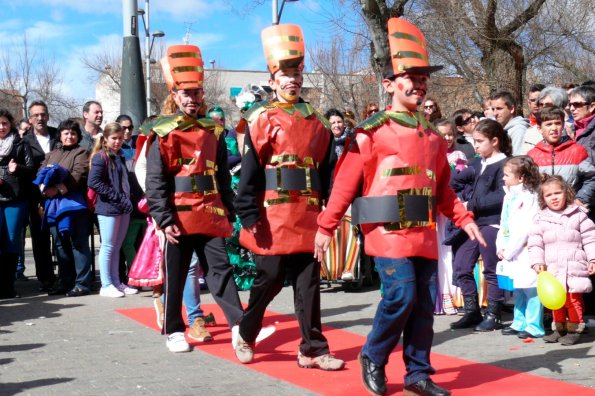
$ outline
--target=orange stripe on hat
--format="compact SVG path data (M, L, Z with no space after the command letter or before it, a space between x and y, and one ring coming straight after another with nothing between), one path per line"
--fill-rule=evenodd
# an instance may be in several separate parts
M274 25L266 28L262 31L261 36L264 53L269 70L273 74L280 69L282 61L293 60L303 60L305 51L305 47L302 30L298 25L285 24L280 25Z
M169 89L194 89L203 87L204 75L203 61L200 50L197 46L191 45L175 45L168 48L167 57L162 59L161 63L165 79Z
M441 69L443 66L430 66L426 41L422 32L413 24L401 18L391 18L388 22L388 35L392 70L391 71L393 76L406 72L413 72L427 74Z

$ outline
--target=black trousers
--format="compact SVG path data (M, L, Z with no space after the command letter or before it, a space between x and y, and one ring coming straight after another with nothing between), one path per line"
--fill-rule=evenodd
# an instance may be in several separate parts
M294 289L294 299L295 313L299 324L302 340L299 347L301 353L306 356L313 357L329 353L328 343L322 332L320 302L320 265L314 258L312 253L299 253L287 255L269 256L256 255L255 261L257 274L250 292L249 304L240 325L240 335L246 341L250 342L254 341L262 327L262 322L267 306L281 290L286 278Z
M49 229L42 229L42 218L40 217L38 205L39 205L39 200L33 199L29 207L29 223L33 254L35 263L36 275L39 281L45 286L52 286L55 281L55 277L52 259L50 233Z
M178 238L179 244L173 244L166 241L164 249L166 275L165 290L165 319L162 333L171 334L175 332L185 332L186 326L182 317L182 311L183 291L193 251L196 251L201 267L206 276L206 280L210 291L223 312L230 327L238 323L243 315L243 311L233 275L233 270L226 252L223 238L217 238L201 235L186 235Z

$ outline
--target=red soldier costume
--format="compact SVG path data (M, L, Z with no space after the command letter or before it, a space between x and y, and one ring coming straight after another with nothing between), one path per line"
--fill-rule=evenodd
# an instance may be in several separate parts
M193 251L197 253L209 287L216 301L222 308L230 327L238 323L243 314L223 238L231 235L231 223L234 217L233 193L230 187L230 176L227 165L227 151L222 128L209 119L196 117L180 112L176 115L160 117L150 124L152 135L149 140L157 138L150 146L147 160L146 193L151 215L159 228L165 230L166 234L175 227L179 232L176 244L166 239L164 249L166 276L165 319L163 329L164 334L184 333L186 326L181 316L182 294ZM198 91L202 97L203 71L199 47L188 45L178 45L168 48L168 56L162 63L164 74L172 95L181 92Z
M295 309L302 337L298 355L298 366L303 367L316 367L327 370L336 370L343 367L343 362L331 356L326 338L322 334L319 278L320 266L313 256L316 219L321 210L322 201L328 194L333 155L332 138L327 121L308 104L298 99L301 88L304 50L303 36L300 27L293 25L276 25L263 30L263 46L277 95L277 100L257 104L243 116L247 123L241 178L235 205L243 227L240 237L241 243L256 254L257 275L251 289L249 303L234 340L236 355L243 364L253 360L254 341L261 327L266 307L281 290L286 278L293 285L295 296ZM284 78L286 71L295 74L287 78L288 84L295 88L296 96L289 101L284 97L279 78Z
M434 371L430 364L430 352L433 336L433 312L435 296L438 249L435 220L437 209L454 220L459 227L464 227L473 222L473 216L466 209L449 186L450 168L447 159L447 143L415 108L424 100L428 75L442 67L429 66L425 38L418 28L401 18L390 18L388 25L392 64L386 70L383 85L392 96L392 111L379 112L357 127L355 141L345 150L337 167L333 188L327 207L318 219L319 233L316 237L317 256L321 257L333 232L351 202L353 222L360 225L365 236L365 249L367 254L375 257L375 264L383 286L384 296L380 302L374 319L373 326L360 355L364 385L374 395L386 394L386 378L384 368L403 333L403 355L407 371L404 391L406 395L450 395L450 392L434 384L429 377Z

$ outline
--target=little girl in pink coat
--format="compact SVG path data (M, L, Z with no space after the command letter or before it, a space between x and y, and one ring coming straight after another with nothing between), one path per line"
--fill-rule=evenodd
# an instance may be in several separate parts
M553 312L553 334L544 337L545 342L559 342L563 345L572 345L578 342L580 335L585 330L583 293L588 293L593 289L589 276L595 272L595 224L588 218L586 209L575 203L575 195L571 187L558 175L553 176L544 174L539 194L539 202L541 209L535 217L528 241L529 256L536 272L547 270L555 276L564 286L567 292L566 304Z

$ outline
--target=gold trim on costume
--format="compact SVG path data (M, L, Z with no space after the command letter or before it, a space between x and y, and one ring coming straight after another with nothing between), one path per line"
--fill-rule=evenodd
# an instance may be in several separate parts
M414 188L397 191L397 196L400 218L403 221L391 223L387 223L382 227L387 231L395 231L408 228L419 227L427 227L431 229L436 229L436 224L433 218L433 196L431 187L424 187L420 188ZM427 196L428 200L428 206L429 210L428 215L428 221L407 221L405 214L405 202L404 197L407 195Z

